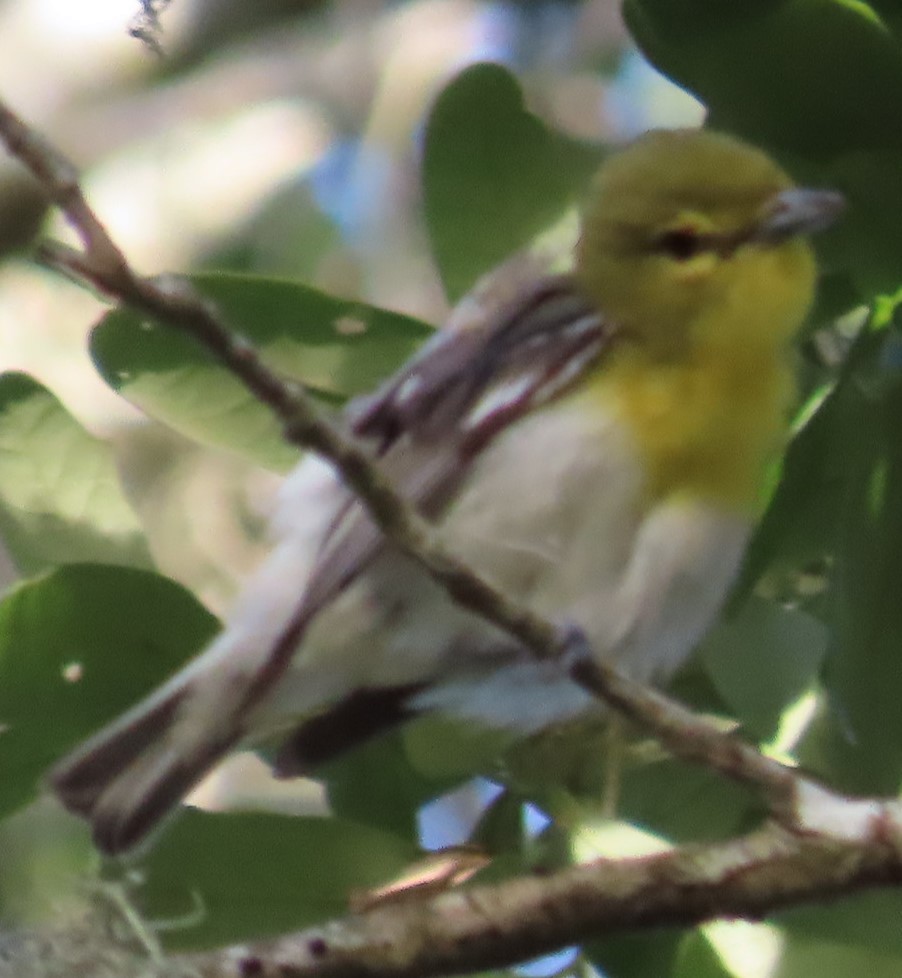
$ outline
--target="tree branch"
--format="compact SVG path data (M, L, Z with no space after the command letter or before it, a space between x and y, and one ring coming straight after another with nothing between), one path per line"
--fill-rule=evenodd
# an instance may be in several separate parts
M858 838L800 835L774 823L754 833L722 843L686 846L663 854L633 859L601 860L544 876L521 877L493 886L478 886L380 907L257 947L236 949L185 959L206 978L419 978L503 967L562 947L619 932L692 925L721 916L757 919L774 910L902 881L902 825L897 804L873 806Z

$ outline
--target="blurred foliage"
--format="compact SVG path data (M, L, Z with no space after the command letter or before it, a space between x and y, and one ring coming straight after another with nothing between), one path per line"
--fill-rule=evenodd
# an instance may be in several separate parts
M136 893L137 904L148 919L184 920L184 925L173 930L170 945L180 948L226 944L257 936L281 933L345 913L350 896L378 886L395 876L418 856L414 841L337 817L320 818L252 813L209 813L188 809L140 864L144 883Z
M0 711L5 727L0 742L0 769L3 773L0 811L9 812L35 796L48 763L158 685L159 681L199 649L215 632L215 619L182 587L154 572L99 564L71 564L14 586L0 605Z
M711 123L760 142L801 180L839 187L849 198L849 216L820 243L826 276L804 367L805 403L731 607L676 688L695 707L736 720L747 737L797 760L832 785L855 792L896 794L902 774L902 438L902 313L897 304L902 254L902 24L897 3L853 0L624 0L628 27L651 61L708 105ZM481 879L572 860L576 834L594 826L606 791L605 734L575 725L499 753L497 744L449 724L425 724L371 744L322 771L334 819L186 812L135 863L146 881L135 897L150 919L179 918L167 939L178 947L236 941L328 917L345 909L348 890L372 887L400 870L417 853L419 809L472 774L487 774L500 789L472 832L497 858ZM188 592L150 568L147 544L121 490L107 446L85 432L46 389L22 374L0 376L0 532L24 579L0 604L0 813L15 812L34 799L45 766L191 656L214 631L215 621ZM601 152L557 131L527 107L518 81L499 65L476 65L449 81L425 121L420 193L429 243L449 298L457 299L480 274L548 226L576 201ZM293 282L231 272L198 274L193 280L272 363L333 405L370 387L408 356L430 328L413 318ZM93 360L107 384L151 416L194 439L282 470L295 459L264 410L195 347L125 311L105 315L90 338ZM635 736L626 744L618 816L664 841L715 839L746 829L764 816L758 798L702 770L683 766ZM782 943L768 975L897 973L902 961L896 893L849 898L828 908L782 913L775 921ZM632 936L585 947L584 959L614 978L761 974L704 931ZM297 250L298 266L313 270L346 230L338 216L320 212L315 234ZM296 192L300 215L313 215L318 194L313 184L281 188L274 209ZM255 264L249 237L217 251L233 269ZM858 332L832 318L860 304L871 313ZM554 824L527 831L528 814L542 811Z
M899 21L875 4L837 0L766 0L750 8L717 0L624 0L624 15L636 41L654 64L698 96L708 107L710 124L737 133L767 147L801 179L839 188L851 202L848 214L824 248L825 270L850 278L865 301L876 292L895 291L902 254L902 231L893 217L902 205L902 120L896 108L902 95L902 61L899 49Z
M426 325L408 317L355 302L340 300L297 283L245 276L207 274L192 277L193 284L218 307L234 329L257 347L264 359L332 405L365 392L403 363L431 331ZM298 460L298 451L281 437L278 424L268 409L251 397L243 386L190 339L146 321L133 312L120 309L107 314L91 333L91 352L98 371L111 386L153 418L200 442L235 451L262 465L284 471Z
M21 574L33 575L60 564L87 561L150 567L151 559L140 525L123 494L110 447L87 433L50 392L23 373L0 374L0 537Z
M600 153L548 129L523 105L523 96L514 78L498 65L485 64L464 71L437 99L427 123L423 169L424 209L434 254L448 296L456 302L474 283L477 277L523 247L577 201L577 196L600 161ZM466 142L459 137L467 131Z

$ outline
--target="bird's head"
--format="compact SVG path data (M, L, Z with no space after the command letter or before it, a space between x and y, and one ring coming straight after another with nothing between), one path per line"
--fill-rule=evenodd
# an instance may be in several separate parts
M729 331L743 330L743 343L773 345L789 338L804 320L813 296L817 268L806 236L830 225L843 208L843 198L833 191L800 189L766 154L733 137L700 129L650 132L605 162L596 178L584 214L576 267L581 286L611 318L643 344L665 356L695 344L736 343L739 339Z

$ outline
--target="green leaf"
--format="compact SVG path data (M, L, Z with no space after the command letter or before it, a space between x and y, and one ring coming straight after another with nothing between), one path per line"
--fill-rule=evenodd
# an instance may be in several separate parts
M352 820L387 830L412 840L418 837L417 813L420 807L460 781L459 777L453 780L428 778L411 764L404 743L404 731L396 731L372 740L334 761L324 765L316 771L316 776L325 783L331 811Z
M208 274L192 276L190 281L205 296L214 302L228 325L258 348L265 361L277 371L306 385L333 404L369 390L407 359L431 330L417 320L359 303L341 300L297 283L238 275ZM191 339L125 309L106 314L91 335L91 352L100 374L113 388L150 415L191 438L245 455L266 466L285 471L297 460L298 450L285 443L272 412L249 394L240 382Z
M857 440L846 424L847 405L855 402L863 375L871 374L884 346L884 338L872 322L860 331L846 357L834 386L825 396L815 394L802 413L809 416L792 439L782 463L779 482L770 504L754 535L745 558L740 581L733 590L731 605L738 608L767 570L797 572L812 563L817 564L833 554L839 544L840 528L847 514L846 506L847 452L855 447L845 444L850 435Z
M153 689L205 643L217 629L215 619L180 585L147 571L97 565L71 565L15 588L0 605L0 812L7 812L32 799L43 771L65 751Z
M429 779L442 784L463 780L477 773L489 769L514 739L510 732L495 729L451 716L439 714L427 714L405 727L402 733L407 756L413 768Z
M747 597L768 568L797 568L833 552L842 497L842 461L833 454L835 414L831 398L827 400L793 440L783 461L779 484L768 509L756 530L746 554L740 579L731 598L731 606Z
M902 147L902 137L895 108L902 96L902 62L897 41L867 4L842 0L760 0L753 4L731 4L716 0L625 0L624 12L629 28L644 52L660 69L705 101L719 126L738 130L756 142L785 147L811 149L821 154L841 152L854 145Z
M523 844L528 842L525 831L524 799L515 792L505 789L485 808L467 841L494 855L518 854L528 847Z
M611 936L599 941L588 943L584 948L584 953L596 968L609 978L662 978L671 974L683 937L682 933L670 930L651 934L641 933Z
M810 978L814 975L822 975L826 978L897 978L902 964L902 954L899 949L899 904L895 894L862 894L847 895L833 907L820 907L798 912L809 920L822 915L824 927L808 933L805 925L796 927L796 911L780 917L780 921L787 924L779 965L772 973L775 978ZM885 911L877 906L877 901L873 897L885 897ZM870 914L873 910L878 918L871 922Z
M752 598L736 617L719 625L706 640L700 654L717 691L746 729L760 740L770 739L776 731L783 710L817 682L826 650L828 634L823 624L803 611L781 607L775 602Z
M138 520L122 492L112 453L105 443L86 432L47 389L23 373L0 374L0 538L22 574L31 575L57 564L89 561L149 567L152 561Z
M427 123L423 169L425 215L438 267L450 300L457 301L481 275L524 246L561 215L578 197L599 161L598 151L549 130L537 117L525 109L522 92L513 76L497 64L478 64L462 72L439 96Z
M419 855L414 845L386 832L338 818L294 817L260 813L209 813L186 808L139 865L144 881L135 898L150 923L168 921L171 926L161 935L170 948L189 948L222 945L299 928L347 913L349 895L387 882Z
M756 810L757 798L745 788L724 780L720 775L697 766L669 758L655 764L640 764L623 771L618 816L677 843L725 838L747 827L749 816Z
M733 978L733 973L726 967L719 954L705 935L697 930L685 936L680 946L675 967L671 973L672 978Z
M902 415L902 371L882 362L883 344L871 344L870 357L857 367L855 382L847 385L842 402L842 425L837 435L836 449L844 463L842 519L838 527L836 563L826 604L832 618L832 639L823 681L830 695L831 726L816 731L820 763L827 766L825 773L846 790L870 793L895 793L902 778L902 671L899 667L899 650L902 646L902 604L899 600L899 583L902 579L902 441L899 437L899 420Z
M780 922L790 935L828 940L832 943L867 947L902 956L902 929L898 926L902 915L902 894L895 890L858 893L839 903L823 906L801 907L781 915Z
M598 799L603 796L607 787L612 763L616 766L622 746L622 730L612 730L607 721L593 712L565 724L561 724L515 743L505 754L502 766L505 782L537 804L541 809L565 822L572 822L572 798ZM612 761L612 749L617 758Z

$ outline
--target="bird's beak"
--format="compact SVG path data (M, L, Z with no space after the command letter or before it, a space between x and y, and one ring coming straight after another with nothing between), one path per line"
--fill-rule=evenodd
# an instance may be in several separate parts
M778 244L794 236L817 233L831 226L846 208L846 201L841 193L830 190L793 188L777 193L767 204L752 236L753 240L763 244Z

